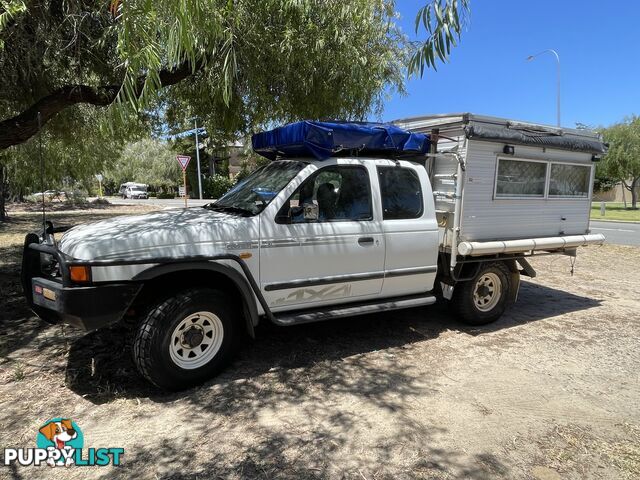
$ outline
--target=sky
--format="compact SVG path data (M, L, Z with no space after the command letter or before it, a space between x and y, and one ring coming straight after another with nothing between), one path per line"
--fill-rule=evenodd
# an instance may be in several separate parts
M422 79L417 78L407 81L407 96L393 95L385 104L383 121L435 113L469 112L552 125L556 125L556 59L548 52L527 63L527 57L546 49L556 49L561 60L561 114L563 127L575 127L576 121L591 126L607 126L635 113L640 115L640 0L472 0L470 21L458 46L453 50L448 63L439 65L437 72L426 70ZM415 40L414 23L416 11L428 0L397 0L396 7L402 17L399 21L406 34Z

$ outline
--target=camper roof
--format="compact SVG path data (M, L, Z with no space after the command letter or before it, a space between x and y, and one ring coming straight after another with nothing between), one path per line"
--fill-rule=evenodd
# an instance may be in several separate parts
M606 153L607 147L599 133L586 129L574 129L513 120L503 118L466 113L429 115L396 120L392 122L402 128L416 132L431 133L434 128L445 129L463 128L467 138L489 141L496 141L500 142L577 151L599 155Z

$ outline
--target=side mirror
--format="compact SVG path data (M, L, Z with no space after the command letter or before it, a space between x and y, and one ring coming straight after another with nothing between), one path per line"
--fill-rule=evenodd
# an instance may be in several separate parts
M317 221L319 217L319 208L317 204L311 203L307 203L303 205L304 212L303 216L305 221Z

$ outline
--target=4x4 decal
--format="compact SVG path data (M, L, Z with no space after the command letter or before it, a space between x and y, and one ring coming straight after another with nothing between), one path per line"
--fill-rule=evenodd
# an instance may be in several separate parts
M279 305L287 303L308 301L315 300L324 300L334 298L339 298L351 295L351 284L344 284L346 285L332 286L327 286L323 288L316 289L310 288L301 288L296 290L285 297L278 298L273 303L273 305Z

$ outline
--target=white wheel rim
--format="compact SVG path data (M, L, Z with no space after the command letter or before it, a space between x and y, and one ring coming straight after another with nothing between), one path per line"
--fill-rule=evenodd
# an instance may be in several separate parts
M474 303L477 309L483 312L491 311L498 303L501 297L501 281L498 275L494 273L486 273L481 275L476 282L473 295Z
M189 315L178 324L171 335L169 349L171 359L178 367L189 370L198 368L203 366L213 359L220 349L224 335L223 325L219 317L210 312L200 311Z

